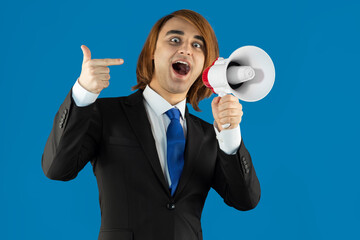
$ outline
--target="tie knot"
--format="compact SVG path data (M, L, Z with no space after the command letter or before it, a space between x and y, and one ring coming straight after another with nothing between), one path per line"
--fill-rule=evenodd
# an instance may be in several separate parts
M175 119L178 120L180 119L180 112L179 110L175 108L172 108L166 112L166 114L170 119L171 120Z

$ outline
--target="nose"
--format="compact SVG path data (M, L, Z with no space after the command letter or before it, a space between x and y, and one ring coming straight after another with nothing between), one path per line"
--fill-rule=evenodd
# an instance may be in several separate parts
M190 44L186 43L184 44L182 44L180 48L178 50L179 54L191 56L192 54L192 49Z

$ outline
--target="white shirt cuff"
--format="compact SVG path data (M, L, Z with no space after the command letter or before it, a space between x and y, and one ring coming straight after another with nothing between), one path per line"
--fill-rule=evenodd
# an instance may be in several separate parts
M77 107L84 107L89 105L95 102L100 93L98 94L88 91L79 84L78 79L77 80L72 89L72 97Z
M225 129L220 132L218 130L214 124L214 128L216 133L216 137L218 141L220 149L224 152L229 155L235 155L238 150L240 146L241 140L241 136L240 125L233 129Z

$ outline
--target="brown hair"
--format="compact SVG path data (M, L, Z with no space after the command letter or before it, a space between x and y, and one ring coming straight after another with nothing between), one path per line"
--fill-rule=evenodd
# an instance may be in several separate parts
M150 83L151 81L154 70L154 66L152 56L154 54L159 33L166 22L174 17L178 17L187 21L197 29L205 40L205 57L203 70L214 62L219 55L219 50L217 40L214 31L206 19L201 15L191 10L179 10L163 17L157 21L151 30L140 54L138 60L136 72L137 76L137 85L133 86L131 90L141 89L145 89L146 85ZM199 76L190 88L187 94L187 100L193 107L196 111L200 111L198 104L202 99L210 97L213 92L202 83L202 75Z

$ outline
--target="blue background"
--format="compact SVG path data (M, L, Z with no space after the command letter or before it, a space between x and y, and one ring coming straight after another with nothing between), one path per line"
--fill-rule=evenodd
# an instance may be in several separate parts
M124 58L125 65L111 67L111 85L101 93L101 97L128 95L136 81L135 69L137 59L148 33L157 19L175 10L186 8L200 12L212 25L218 38L221 57L227 57L240 46L253 45L263 48L273 59L276 69L276 79L274 87L268 96L259 102L251 103L242 102L244 113L241 128L244 141L252 156L262 188L261 201L256 209L246 212L240 212L225 205L217 193L211 190L204 208L202 222L204 239L360 239L359 228L360 199L359 176L359 106L360 1L215 1L145 1L56 1L17 1L2 1L0 8L0 84L1 88L0 99L0 225L1 239L97 239L100 223L100 213L96 181L89 163L74 181L66 182L51 181L44 176L41 167L41 157L56 111L80 74L82 61L81 44L87 45L92 52L92 58ZM200 106L203 111L195 114L209 122L213 121L210 104L212 98L201 102Z

